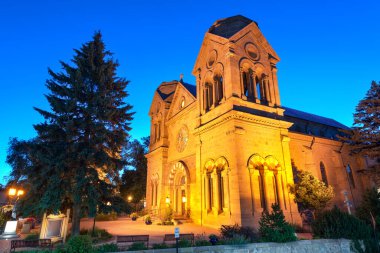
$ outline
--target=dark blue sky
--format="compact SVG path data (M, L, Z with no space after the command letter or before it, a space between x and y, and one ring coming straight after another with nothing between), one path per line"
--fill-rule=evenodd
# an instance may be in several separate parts
M94 1L65 0L59 1L31 1L1 0L0 5L0 46L1 50L0 77L0 180L10 172L5 160L9 137L27 139L36 135L32 125L43 119L33 110L33 106L47 109L45 81L48 77L47 67L60 71L59 60L69 61L73 54L73 48L78 48L92 37L94 31L100 30L108 49L112 51L121 65L117 73L131 81L129 88L129 101L136 112L132 133L134 139L149 135L149 118L147 114L155 89L160 82L178 79L181 72L186 82L195 83L191 71L201 45L204 34L215 20L239 14L257 21L264 35L281 58L278 75L282 105L333 118L348 126L352 126L352 114L359 100L363 98L372 80L380 80L380 17L380 1L326 0L322 1L239 1L178 1Z

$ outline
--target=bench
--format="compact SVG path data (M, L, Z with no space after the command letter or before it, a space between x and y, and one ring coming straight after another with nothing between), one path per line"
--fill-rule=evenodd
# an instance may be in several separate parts
M146 243L146 247L149 248L149 235L119 235L117 236L116 237L116 244L117 244L119 248L120 243L121 245L121 247L126 246L125 244L127 243L131 243L140 242Z
M11 252L16 252L14 251L18 248L37 248L35 247L47 248L52 249L52 246L51 239L41 239L37 240L11 240Z
M190 241L193 246L194 244L194 234L192 233L188 233L190 234L180 234L179 236L179 240L185 240ZM175 235L173 234L165 234L164 238L163 243L170 242L175 242L176 240Z

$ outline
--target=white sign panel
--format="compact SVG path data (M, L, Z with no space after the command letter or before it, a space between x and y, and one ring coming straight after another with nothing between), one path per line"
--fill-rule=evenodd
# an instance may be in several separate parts
M17 225L17 221L7 221L5 229L3 234L16 234Z
M175 238L179 238L180 236L180 231L178 227L176 227L174 231Z

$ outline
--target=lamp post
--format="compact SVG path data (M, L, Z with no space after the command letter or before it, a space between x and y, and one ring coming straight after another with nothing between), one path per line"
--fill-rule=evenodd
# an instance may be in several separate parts
M11 217L15 219L16 219L16 206L17 202L22 195L24 195L24 190L11 187L8 191L9 200L9 204L12 205L12 199L16 197L16 198L13 204L12 212Z

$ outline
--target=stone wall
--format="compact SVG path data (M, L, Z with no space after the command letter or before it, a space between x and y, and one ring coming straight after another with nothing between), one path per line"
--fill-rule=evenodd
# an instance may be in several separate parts
M294 242L286 243L257 243L242 245L229 245L209 246L201 247L185 248L179 249L179 253L249 253L348 253L355 252L350 250L350 241L345 239L332 240L324 239L322 240L303 240ZM176 252L176 249L172 248L172 249L151 250L139 251L127 251L132 252L159 253L169 253Z

